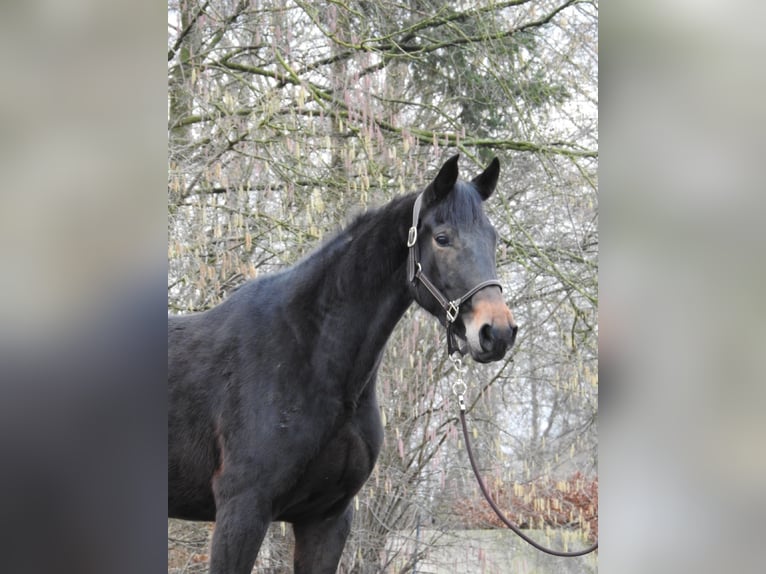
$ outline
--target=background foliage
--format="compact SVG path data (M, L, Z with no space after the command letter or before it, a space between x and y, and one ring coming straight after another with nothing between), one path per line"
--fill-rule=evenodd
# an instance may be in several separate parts
M488 481L511 516L534 527L557 527L595 536L597 503L598 211L597 176L597 2L532 0L443 2L434 0L305 2L293 0L170 0L168 7L168 309L173 313L200 311L215 305L245 280L290 265L360 211L426 185L444 159L459 150L464 178L479 172L495 154L501 159L500 187L486 207L499 233L498 269L506 296L521 328L516 347L503 363L470 368L470 418L478 455ZM370 480L355 501L358 511L340 572L402 571L434 546L404 547L391 533L413 533L422 525L439 530L497 526L486 514L461 445L442 332L432 318L412 308L391 339L380 372L378 392L386 428L384 450ZM209 527L171 521L169 528L169 567L178 572L203 571ZM256 566L259 572L285 572L291 562L289 527L274 525Z

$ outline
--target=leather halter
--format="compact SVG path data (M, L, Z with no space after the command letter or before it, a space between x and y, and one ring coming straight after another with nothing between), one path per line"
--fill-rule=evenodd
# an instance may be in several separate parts
M418 279L433 296L446 313L447 325L448 354L451 355L456 351L464 354L460 349L455 339L453 328L460 311L460 307L471 298L474 294L488 286L497 286L502 290L502 285L498 280L494 279L483 281L475 286L463 295L453 300L449 300L433 283L423 272L421 264L417 259L416 250L418 235L418 226L423 199L425 191L416 198L413 208L412 219L412 225L409 229L407 244L408 250L407 273L408 281L414 283Z

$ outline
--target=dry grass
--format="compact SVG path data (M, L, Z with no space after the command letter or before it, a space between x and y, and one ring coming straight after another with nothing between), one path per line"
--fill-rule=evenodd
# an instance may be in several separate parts
M212 535L214 524L203 522L190 522L168 519L168 574L199 574L208 572L210 539Z

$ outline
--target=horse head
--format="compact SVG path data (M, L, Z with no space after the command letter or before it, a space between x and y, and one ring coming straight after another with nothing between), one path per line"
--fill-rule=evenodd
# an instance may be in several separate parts
M483 363L500 360L514 343L517 329L512 313L505 303L497 277L495 257L497 234L484 212L483 204L494 192L499 176L499 162L496 157L483 172L469 182L458 179L458 154L445 162L435 178L424 190L414 208L413 223L408 243L412 265L411 279L416 301L421 306L434 315L460 340L459 351L470 354L476 361Z

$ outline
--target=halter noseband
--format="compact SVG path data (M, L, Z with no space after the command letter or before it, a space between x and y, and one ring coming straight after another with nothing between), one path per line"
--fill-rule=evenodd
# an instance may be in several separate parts
M481 282L457 299L449 300L428 278L422 271L422 267L416 256L415 249L418 237L417 229L421 210L424 192L416 198L413 208L412 225L409 229L407 242L408 252L407 273L408 281L412 283L417 279L423 284L445 311L447 320L447 330L448 356L457 351L462 353L455 339L453 328L460 311L460 307L476 293L487 286L497 286L502 290L502 285L498 280L494 279Z

